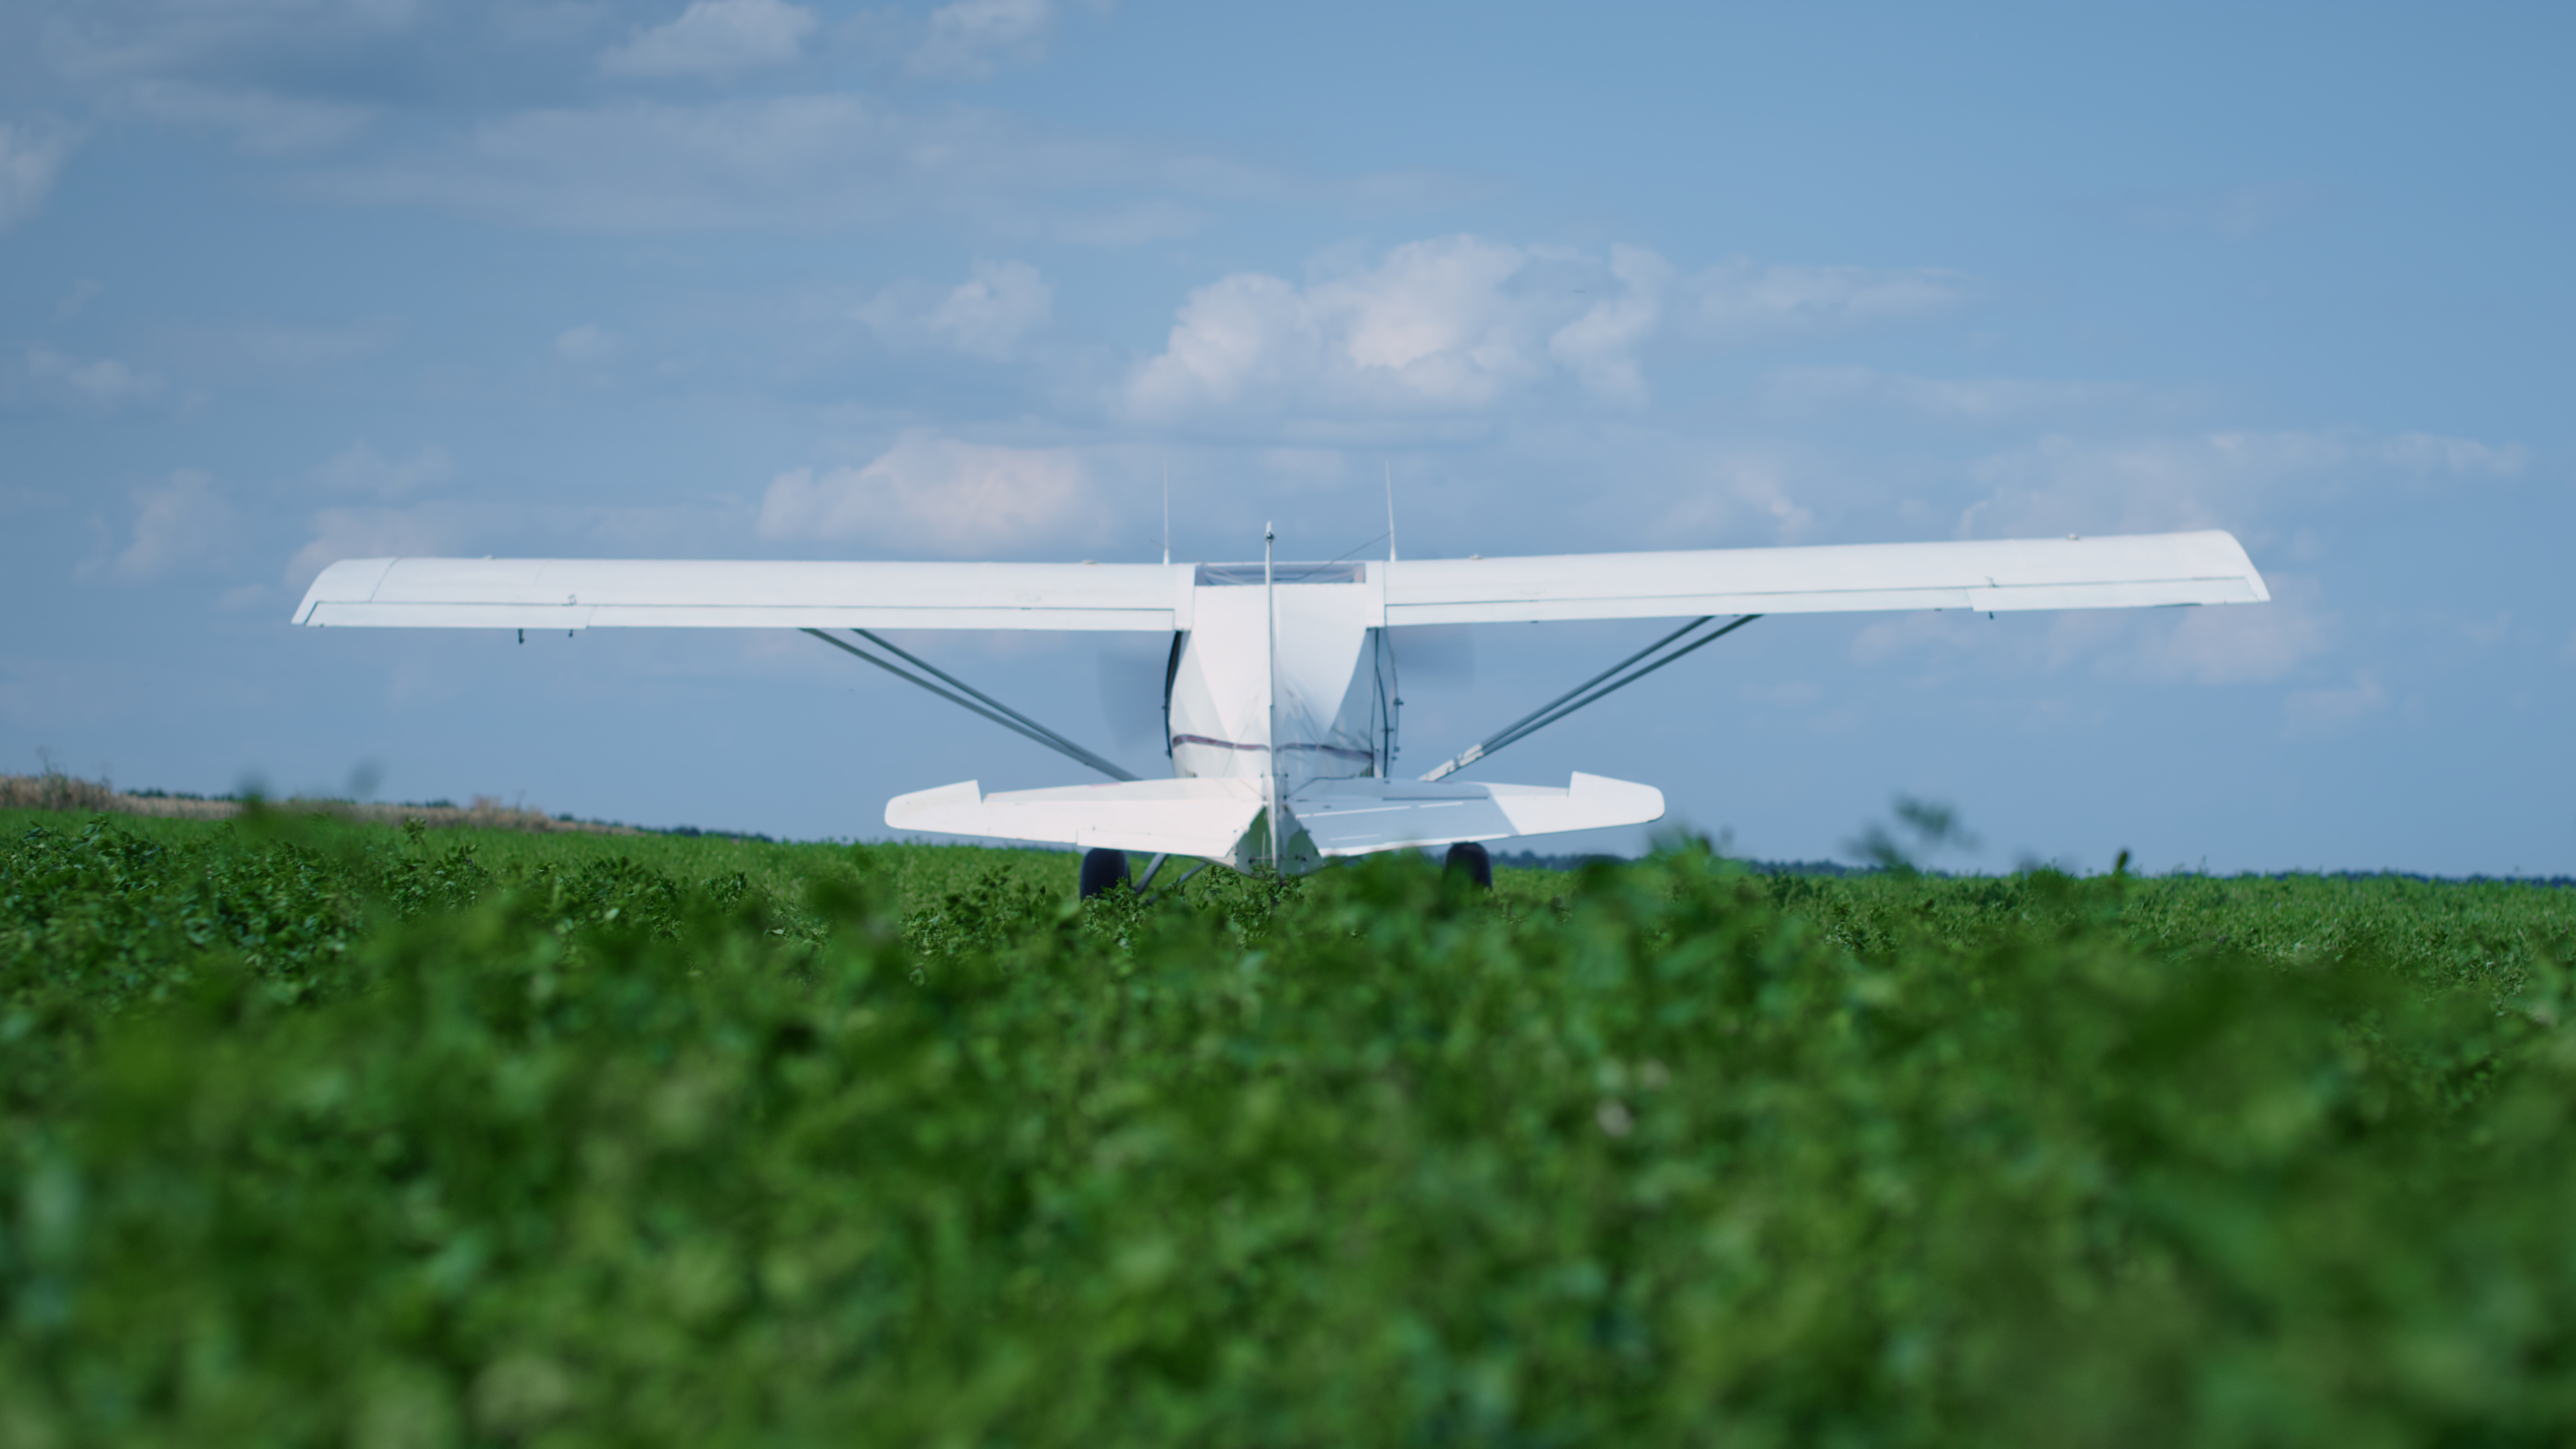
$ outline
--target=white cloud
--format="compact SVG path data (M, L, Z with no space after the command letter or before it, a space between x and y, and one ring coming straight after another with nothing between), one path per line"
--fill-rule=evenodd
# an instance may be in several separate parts
M820 20L814 11L777 0L694 0L680 16L662 25L637 32L628 42L601 55L599 66L606 73L631 76L722 75L794 61Z
M989 74L1000 59L1031 51L1042 41L1054 20L1053 0L953 0L931 12L927 37L909 58L908 68L918 74L947 77L978 77Z
M204 473L184 469L171 475L168 484L138 492L131 542L113 561L112 572L118 577L131 580L148 579L222 552L232 530L233 513Z
M451 534L447 529L410 511L376 508L326 508L315 513L309 522L314 536L291 557L282 574L283 583L300 591L330 563L350 558L439 555L451 549Z
M2492 445L2472 440L2449 438L2421 433L2406 433L2385 440L2364 451L2375 454L2380 461L2418 474L2453 477L2510 477L2520 473L2528 461L2528 450L2518 445Z
M1097 498L1082 460L1068 451L974 444L917 431L906 433L885 453L862 468L798 469L776 476L765 493L757 527L763 537L859 542L866 548L960 553L1090 537L1097 533Z
M994 114L958 110L916 116L846 93L720 100L698 105L632 102L592 108L521 111L482 122L460 138L356 167L314 171L306 183L335 200L440 207L526 224L589 231L721 230L919 222L931 215L991 231L1113 242L1173 234L1196 224L1196 212L1174 203L1171 193L1232 198L1285 195L1296 188L1268 172L1156 147L1036 130Z
M2307 508L2362 484L2421 488L2514 476L2528 458L2522 447L2416 433L2382 437L2343 432L2245 431L2101 442L2055 436L1984 459L1969 471L1989 492L1962 515L1962 536L2006 537L2246 526L2293 501Z
M299 70L311 76L318 58L341 59L417 42L416 23L432 9L418 0L85 0L45 30L45 58L66 77L96 81L175 75L218 76Z
M1237 273L1190 293L1162 351L1127 378L1121 402L1131 415L1147 421L1178 422L1218 415L1413 415L1480 412L1558 373L1569 374L1600 395L1635 402L1644 388L1633 355L1655 329L1670 268L1651 252L1619 246L1604 261L1567 252L1526 250L1472 235L1406 243L1374 263L1300 287L1263 273Z
M82 279L74 284L54 307L52 315L55 321L65 321L77 315L92 301L105 290L104 284L92 279Z
M1260 273L1235 273L1190 293L1162 352L1131 373L1120 400L1131 417L1150 422L1206 421L1218 417L1384 417L1482 413L1553 378L1568 378L1600 400L1635 406L1647 398L1641 356L1660 337L1676 332L1721 341L1774 339L1930 315L1967 297L1966 280L1945 272L1729 261L1687 278L1652 250L1617 244L1598 255L1558 248L1523 248L1476 235L1414 241L1365 264L1334 269L1303 286Z
M554 339L553 348L560 358L578 364L594 365L613 361L624 349L625 339L613 330L594 324L580 324L561 333Z
M242 328L230 338L239 360L267 370L298 371L337 366L386 351L396 343L401 328L393 319L379 317L340 327L317 327L263 324Z
M978 263L971 278L954 289L926 318L928 329L957 349L974 355L998 358L1008 356L1025 336L1046 324L1051 314L1052 291L1034 267L1022 262Z
M75 138L64 129L25 124L0 124L0 234L34 216L40 210L74 149Z
M1683 287L1686 315L1698 328L1726 339L1757 339L1843 330L1879 323L1912 320L1944 312L1968 300L1972 290L1969 280L1957 273L1925 268L1887 270L1856 266L1763 263L1736 257L1690 277Z
M2198 231L2239 239L2267 231L2320 210L2328 198L2323 189L2298 182L2244 185L2171 195L2135 202L2121 209L2121 217L2131 225L2149 230Z
M316 480L334 489L393 498L446 479L452 470L449 458L439 447L424 447L405 459L387 460L362 440L330 459L314 472Z
M186 126L208 126L229 132L243 150L273 155L329 149L351 139L369 127L380 113L375 107L330 100L295 97L260 88L214 86L177 80L146 80L127 88L123 97L135 111L154 120Z
M2004 670L2025 675L2057 672L2077 665L2109 677L2216 686L2279 682L2325 655L2332 645L2335 619L2321 604L2321 591L2313 578L2272 573L2265 578L2273 598L2266 603L2159 610L2067 610L2005 630L1974 611L1921 611L1893 615L1867 624L1855 635L1850 657L1865 665L1937 655L1982 655Z
M2293 738L2341 734L2363 719L2387 708L2388 696L2377 668L2358 669L2349 685L2292 692L2283 703L2285 733Z
M854 312L891 346L928 343L990 360L1008 360L1029 336L1044 327L1051 318L1052 290L1034 266L1018 261L976 262L969 279L943 294L932 295L917 287L891 288Z
M1665 296L1674 271L1659 255L1641 248L1614 244L1610 249L1608 275L1619 287L1560 328L1549 338L1549 353L1568 366L1595 392L1627 402L1642 402L1646 392L1635 354L1661 322Z
M2264 604L2197 607L2183 610L2169 626L2148 632L2135 657L2140 672L2150 677L2214 684L2274 681L2327 649L2332 617L2319 607L2319 592L2311 579L2275 574L2266 577L2272 599Z
M1764 402L1780 413L1805 414L1851 407L1880 408L1962 421L1991 422L2038 413L2066 412L2135 398L2136 390L2115 384L2004 378L1939 379L1888 373L1862 367L1800 367L1780 370L1765 381Z
M1732 455L1685 466L1679 497L1664 510L1648 533L1668 547L1677 542L1714 543L1736 533L1747 519L1758 521L1769 535L1781 542L1792 542L1812 529L1816 516L1791 495L1789 466L1783 459L1756 455Z
M39 345L28 348L25 375L35 399L55 405L102 411L153 401L164 390L159 376L111 358L82 360Z

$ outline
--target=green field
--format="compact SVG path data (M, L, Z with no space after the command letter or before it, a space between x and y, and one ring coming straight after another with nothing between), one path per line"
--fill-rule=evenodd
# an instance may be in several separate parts
M1760 875L1692 849L1573 875L1508 870L1481 896L1413 859L1379 859L1273 888L1210 871L1176 898L1075 903L1069 854L394 829L263 815L231 825L0 811L0 1292L0 1444L2245 1444L2563 1444L2576 1434L2576 890L2395 880Z

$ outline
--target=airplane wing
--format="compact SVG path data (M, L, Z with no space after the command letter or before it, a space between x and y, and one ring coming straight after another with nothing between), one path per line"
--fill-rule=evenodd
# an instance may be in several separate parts
M1128 630L1167 632L1188 626L1193 570L1189 565L1105 564L380 558L334 562L313 582L293 618L307 626L585 629L615 627Z
M2270 596L2238 540L2223 530L2155 535L1546 556L1460 560L1408 560L1385 567L1388 625L1445 624L1874 610L1953 609L1991 611L2263 602Z

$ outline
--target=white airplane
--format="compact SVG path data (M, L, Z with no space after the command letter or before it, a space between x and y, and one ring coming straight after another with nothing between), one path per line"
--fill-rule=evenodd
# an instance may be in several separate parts
M1576 772L1563 788L1458 782L1457 770L1765 614L1918 609L1997 611L2254 603L2270 596L2241 545L2225 531L2052 539L1397 561L1277 563L1266 529L1263 562L1232 564L1082 564L377 558L335 562L316 579L292 618L302 626L544 629L659 627L798 628L1090 766L1112 782L987 794L972 780L895 797L884 814L893 829L1085 847L1084 894L1125 878L1124 851L1154 853L1142 887L1168 856L1193 857L1249 874L1307 873L1331 858L1439 845L1487 879L1483 841L1659 820L1665 803L1655 787ZM1680 628L1418 779L1395 779L1397 627L1625 618L1687 619ZM1164 696L1172 779L1143 780L877 636L902 629L1149 632L1171 636Z

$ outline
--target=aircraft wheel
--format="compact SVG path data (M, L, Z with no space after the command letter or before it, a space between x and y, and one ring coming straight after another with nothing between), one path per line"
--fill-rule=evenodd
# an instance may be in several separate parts
M1451 875L1463 875L1479 889L1490 890L1492 886L1492 869L1489 854L1480 843L1462 842L1449 847L1444 864L1444 873Z
M1080 897L1087 900L1116 886L1125 885L1129 879L1128 861L1124 852L1110 849L1091 849L1084 854L1080 874Z

